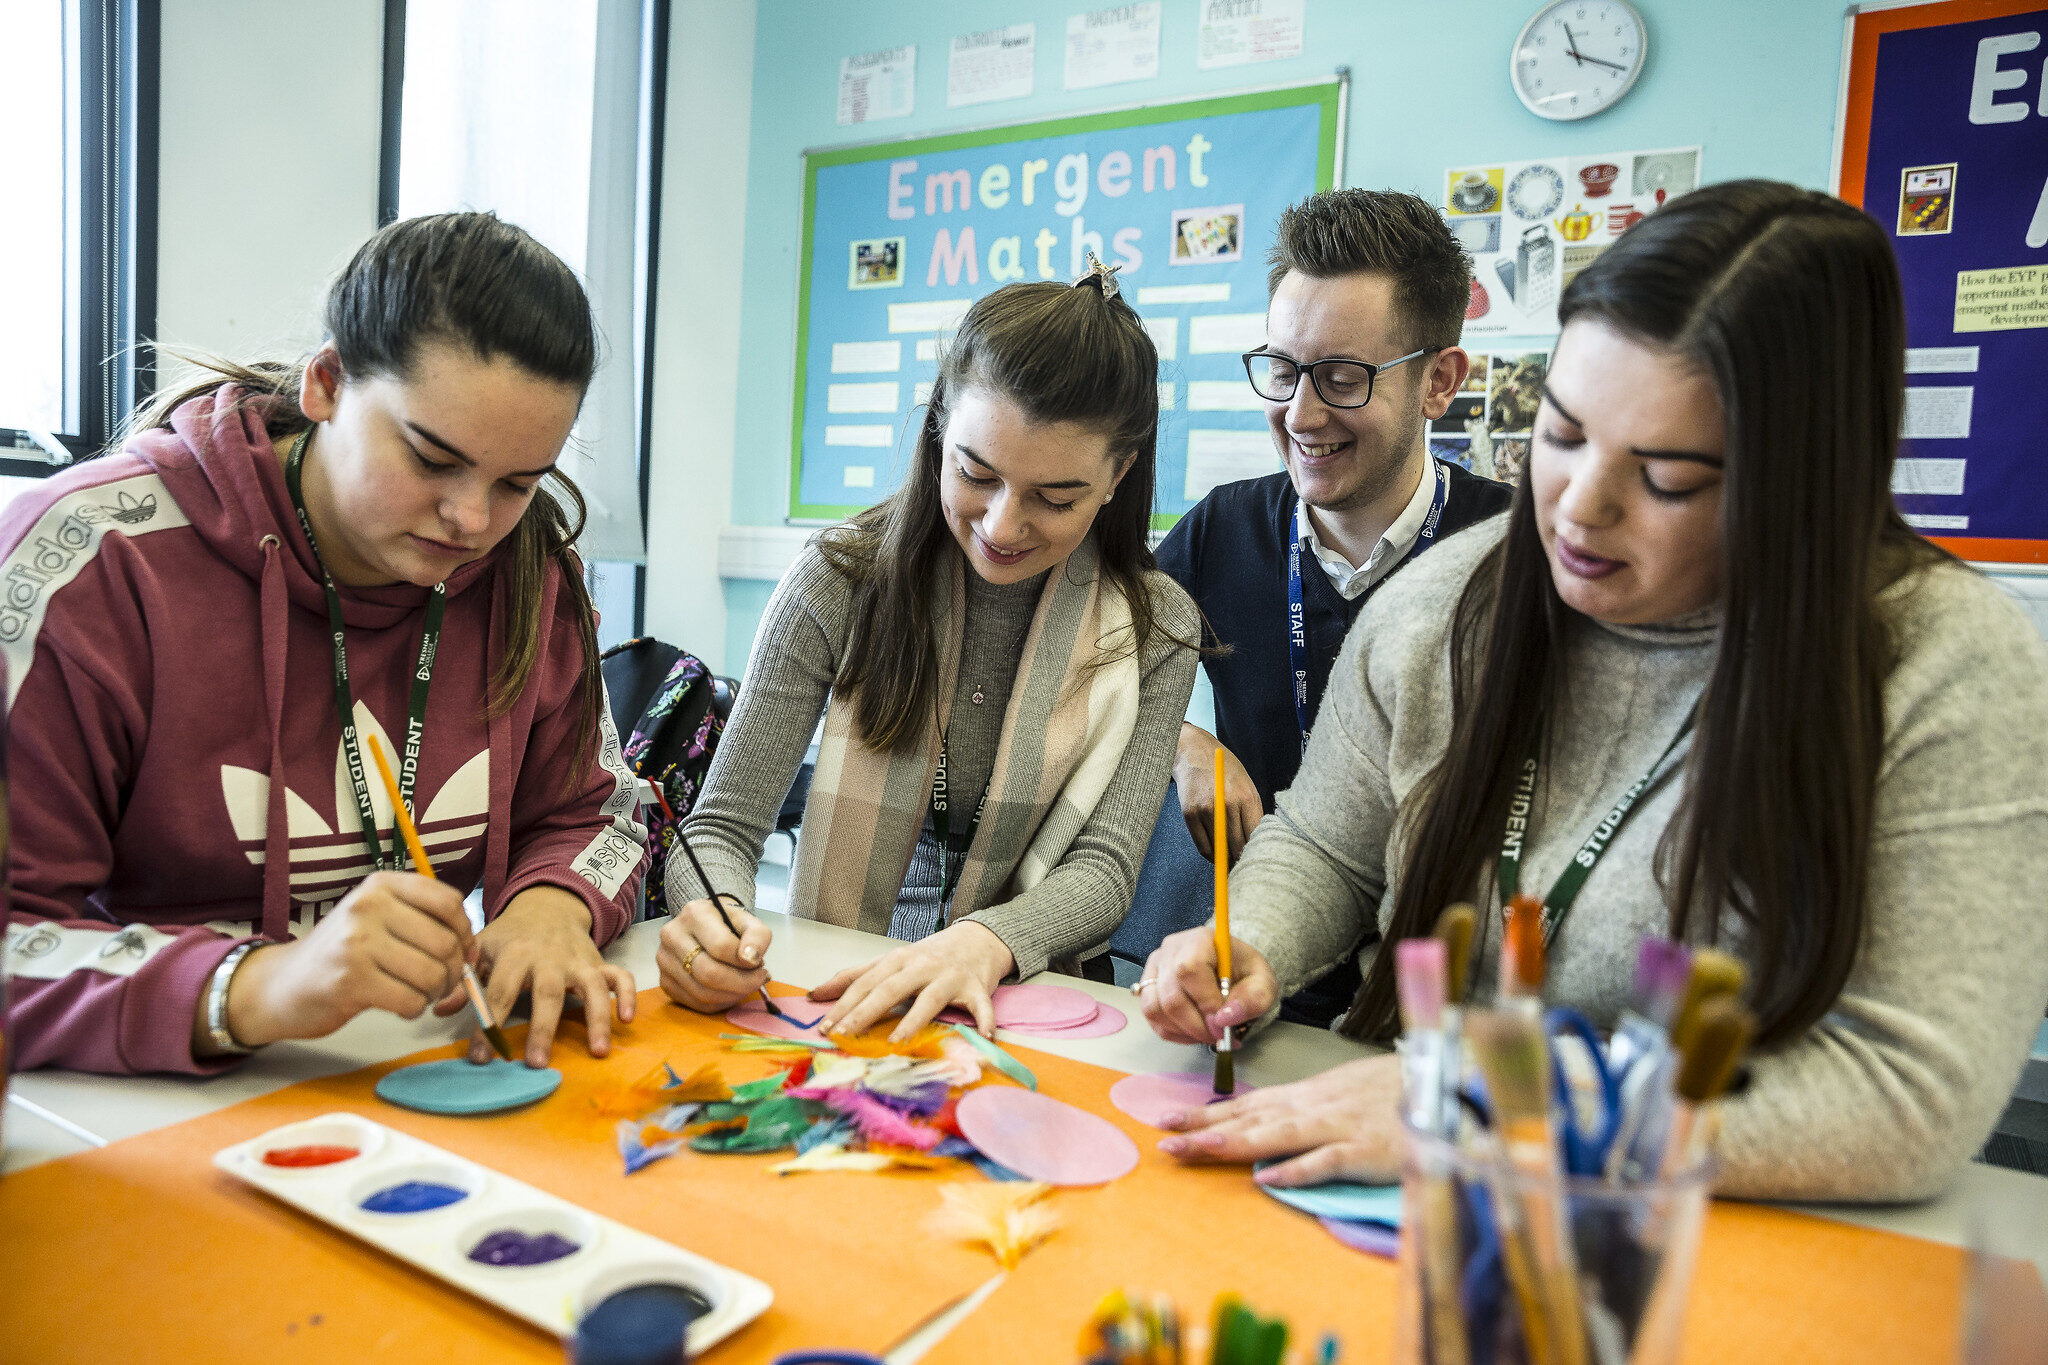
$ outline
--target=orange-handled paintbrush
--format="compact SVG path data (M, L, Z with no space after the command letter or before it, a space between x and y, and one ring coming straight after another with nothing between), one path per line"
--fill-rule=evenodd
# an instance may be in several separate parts
M415 870L420 875L433 880L435 875L417 830L402 798L401 790L377 736L373 734L368 739L373 759L385 786L393 807L395 824L406 846ZM514 1054L490 1008L472 966L465 960L462 971L465 989L478 1016L480 1027L491 1047L502 1059L514 1060Z
M1223 999L1227 1005L1232 981L1231 943L1229 919L1229 851L1225 781L1225 752L1219 744L1214 756L1214 817L1213 840L1215 887L1214 891L1215 925L1218 977ZM1215 1094L1227 1096L1234 1093L1234 1029L1226 1025L1217 1044L1213 1088Z

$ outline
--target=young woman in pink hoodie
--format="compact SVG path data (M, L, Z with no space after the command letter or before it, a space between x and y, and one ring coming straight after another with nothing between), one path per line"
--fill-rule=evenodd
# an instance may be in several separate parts
M633 918L645 841L599 680L593 612L573 549L584 504L556 466L595 366L595 327L574 273L524 232L483 213L398 222L367 241L328 294L323 346L301 365L231 366L139 414L122 449L55 475L0 514L0 630L13 761L8 948L18 1064L110 1072L211 1072L274 1040L323 1037L368 1008L411 1016L462 1009L461 964L472 956L496 1011L531 992L530 1065L546 1063L566 994L581 997L592 1053L606 1051L611 1016L632 1016L634 982L598 954ZM375 734L391 755L439 881L413 874L368 749ZM462 896L481 884L487 925L472 936Z

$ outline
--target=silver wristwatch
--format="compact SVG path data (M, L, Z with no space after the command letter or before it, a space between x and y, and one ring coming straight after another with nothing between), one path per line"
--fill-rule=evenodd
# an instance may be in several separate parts
M242 961L252 949L260 945L254 942L245 942L234 947L220 963L210 977L205 1000L205 1021L210 1043L219 1053L245 1055L255 1051L234 1039L227 1021L227 998L231 981Z

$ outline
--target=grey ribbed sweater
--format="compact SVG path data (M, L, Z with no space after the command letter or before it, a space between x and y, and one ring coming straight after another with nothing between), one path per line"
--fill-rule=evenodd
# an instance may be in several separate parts
M1804 1038L1755 1062L1750 1090L1726 1106L1721 1193L1758 1198L1873 1200L1919 1198L1937 1191L1980 1147L2009 1097L2048 999L2048 919L2039 902L2048 881L2048 649L2016 607L1976 571L1944 564L1896 584L1883 601L1901 656L1885 687L1885 730L1864 945L1835 1010ZM1450 728L1448 634L1456 603L1476 563L1505 530L1498 517L1454 537L1402 573L1371 601L1347 639L1297 781L1258 829L1233 880L1234 930L1265 953L1288 993L1360 947L1393 907L1407 800L1443 756ZM1567 642L1568 709L1557 718L1524 852L1523 889L1546 892L1597 820L1670 743L1705 685L1718 651L1718 627L1616 628L1580 618ZM1626 1002L1638 941L1666 927L1665 902L1653 872L1655 849L1681 797L1681 761L1644 794L1556 935L1546 995L1610 1026ZM1499 940L1498 894L1478 887L1487 925L1478 981L1493 981ZM1743 951L1732 917L1724 922L1724 946Z
M721 889L751 902L760 853L824 710L846 641L851 586L826 563L813 540L784 577L763 616L745 678L701 794L683 831ZM1061 863L1029 892L967 916L995 932L1011 948L1019 978L1041 971L1054 959L1082 953L1103 944L1128 911L1138 871L1161 804L1198 664L1192 651L1157 634L1140 649L1141 697L1136 725L1116 773ZM994 589L970 570L960 674L947 728L949 772L959 804L969 817L991 772L1014 672L1044 580ZM891 928L926 933L937 926L938 851L928 817ZM1199 617L1191 601L1169 578L1156 572L1146 575L1160 628L1183 639L1196 639ZM675 904L703 895L684 858L671 858L666 866L670 897ZM977 685L985 696L979 707L970 700Z

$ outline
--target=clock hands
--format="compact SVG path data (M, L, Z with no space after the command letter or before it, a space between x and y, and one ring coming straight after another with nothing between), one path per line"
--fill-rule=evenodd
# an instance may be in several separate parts
M1559 19L1559 25L1564 31L1567 38L1567 51L1576 63L1582 65L1588 62L1606 67L1615 72L1622 72L1627 69L1620 64L1581 53L1576 46L1576 40L1569 26Z

